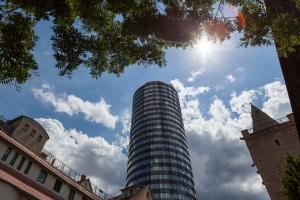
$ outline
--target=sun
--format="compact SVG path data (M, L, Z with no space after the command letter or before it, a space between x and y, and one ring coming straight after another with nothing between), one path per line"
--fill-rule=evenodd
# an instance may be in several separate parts
M205 60L211 56L213 52L214 46L215 45L213 41L210 40L206 34L203 34L197 41L194 45L193 48L193 52L199 56L200 56Z

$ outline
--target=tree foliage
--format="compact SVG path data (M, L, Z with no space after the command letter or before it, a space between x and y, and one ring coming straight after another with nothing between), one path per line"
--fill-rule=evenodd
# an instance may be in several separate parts
M38 68L33 52L37 39L34 28L35 24L42 20L47 20L51 21L53 33L51 38L52 42L53 55L56 60L56 66L59 70L59 75L71 75L79 66L84 65L89 69L92 76L97 78L104 72L114 73L118 75L123 72L124 68L131 64L155 64L162 67L165 63L164 50L170 47L184 47L191 43L193 39L199 32L199 25L204 21L211 18L211 5L209 1L201 3L194 1L180 1L126 0L122 1L104 0L28 0L21 1L15 0L2 0L0 7L0 24L1 28L0 37L0 65L1 69L0 76L0 82L5 84L10 83L22 84L27 81Z
M0 7L0 82L23 84L39 69L32 53L38 39L34 29L35 24L42 20L51 21L53 34L51 38L53 53L56 63L55 67L59 70L59 74L70 76L80 65L89 68L92 77L97 78L104 72L112 73L117 75L121 74L128 65L133 64L149 65L154 64L161 66L165 66L165 49L172 47L184 48L190 45L205 32L214 40L223 40L228 39L233 31L242 32L241 45L245 46L264 45L272 45L272 38L278 40L280 56L284 56L293 51L300 42L300 27L298 19L290 13L284 13L278 17L270 19L265 4L260 0L155 0L125 0L119 1L106 0L0 0ZM222 8L224 4L230 4L239 8L238 16L228 17L223 15ZM300 0L286 0L299 8ZM219 5L216 10L215 5Z
M244 34L241 40L241 45L246 46L250 45L252 46L269 45L273 44L273 40L277 41L276 42L278 55L285 58L291 53L295 52L295 50L300 44L300 0L288 0L284 1L276 0L265 0L264 2L260 0L227 0L227 2L232 3L239 7L244 16L246 21L246 25L238 30Z
M1 20L0 25L1 30L0 37L0 83L9 83L14 80L19 83L24 83L30 76L29 70L36 70L38 67L33 57L32 52L34 46L37 39L33 31L34 23L29 16L24 16L19 13L12 13L8 18Z
M282 181L282 192L287 195L288 199L291 200L300 200L300 155L296 156L293 157L289 155L286 160L286 166L283 174Z

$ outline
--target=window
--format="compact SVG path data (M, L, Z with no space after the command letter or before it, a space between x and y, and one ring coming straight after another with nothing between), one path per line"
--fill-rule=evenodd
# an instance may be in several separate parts
M86 197L82 197L82 200L87 200L87 198Z
M62 182L58 180L57 179L54 185L53 190L59 193L62 185Z
M26 159L24 156L23 156L17 167L17 168L19 171L22 167Z
M29 174L28 173L32 165L32 163L33 162L29 161L24 171L25 174Z
M273 141L276 143L279 147L280 145L280 141L276 139L276 140Z
M30 134L31 137L35 137L36 133L36 130L33 129Z
M23 129L25 132L29 129L29 125L27 124L25 124L23 128Z
M4 154L1 159L2 161L6 161L12 150L12 149L8 147L5 153Z
M75 195L75 191L71 188L69 191L68 198L68 200L74 200Z
M41 136L43 135L39 135L37 139L38 142L41 142L43 137Z
M131 197L133 194L133 190L127 190L126 192L125 190L122 196L124 198Z
M41 183L44 183L47 177L47 175L48 173L43 170L41 170L37 178L37 181Z
M12 167L15 163L15 162L17 159L19 155L19 153L15 152L14 156L13 157L9 163Z

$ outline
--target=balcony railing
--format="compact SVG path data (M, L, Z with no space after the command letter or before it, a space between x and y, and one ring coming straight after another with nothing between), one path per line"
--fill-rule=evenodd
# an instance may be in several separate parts
M52 154L49 152L45 150L43 150L43 153L46 155L45 160L55 168L70 178L76 182L79 182L81 179L81 174L76 171L57 158ZM101 190L100 187L97 186L91 183L92 191L92 193L101 198L105 200L112 197L109 195Z
M281 124L289 121L289 119L286 115L285 117L282 117L278 119L275 119L275 121L279 124ZM270 123L272 122L268 123L263 124L263 125L260 130L263 130L271 127L274 126L274 123ZM249 128L251 129L247 129L247 130L249 134L253 133L253 128Z

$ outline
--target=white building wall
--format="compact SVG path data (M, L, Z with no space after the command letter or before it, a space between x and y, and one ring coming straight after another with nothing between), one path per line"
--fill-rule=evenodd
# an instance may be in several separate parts
M17 167L21 159L24 155L19 152L18 151L19 155L16 161L12 167L9 163L13 157L16 151L13 147L10 147L12 150L6 160L4 161L1 160L2 156L4 155L7 150L9 146L7 144L0 140L0 162L11 168L34 181L44 187L63 198L67 200L69 192L70 191L70 187L68 183L65 182L64 183L60 177L59 180L63 182L63 183L59 193L53 190L54 185L57 178L56 176L44 169L42 169L48 173L48 174L44 184L41 183L37 181L37 179L42 168L36 162L32 161L32 165L27 175L24 172L25 169L27 165L30 160L27 157L21 169L17 171ZM20 200L23 198L28 199L27 195L23 193L18 193L18 190L11 186L6 184L0 184L0 200ZM74 200L82 200L82 194L74 188L72 188L76 191L75 196ZM4 191L5 189L6 193L2 193L2 189ZM4 196L3 194L5 194L5 199Z
M60 191L60 195L64 198L67 199L70 188L68 185L64 184L63 183Z
M44 129L36 122L29 118L25 117L21 118L12 134L13 139L14 138L32 151L36 153L37 154L41 153L42 148L44 147L45 143L48 139L48 136ZM32 130L36 131L35 135L33 136L30 135ZM29 128L26 130L24 130L25 124L29 125ZM40 135L42 136L42 140L40 141L37 140Z
M0 200L19 200L21 196L21 193L16 189L5 182L4 182L0 180Z

